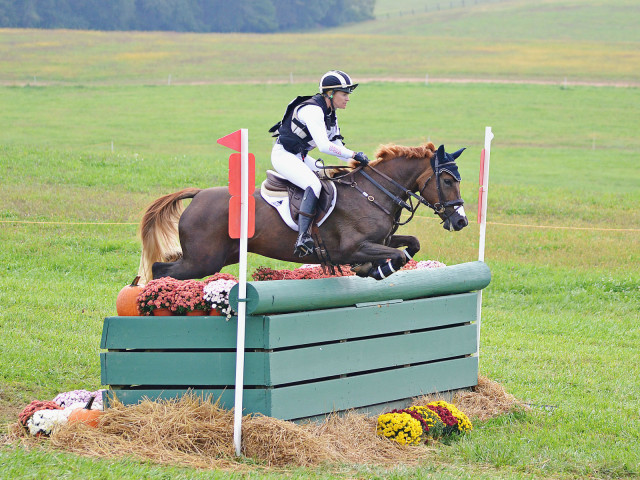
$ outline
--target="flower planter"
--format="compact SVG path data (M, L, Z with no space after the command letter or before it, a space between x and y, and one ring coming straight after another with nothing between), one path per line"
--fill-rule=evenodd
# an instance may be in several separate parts
M195 310L191 311L186 312L186 316L204 316L208 314L208 311L204 310Z
M168 308L157 308L152 311L154 317L155 316L173 316L173 312Z

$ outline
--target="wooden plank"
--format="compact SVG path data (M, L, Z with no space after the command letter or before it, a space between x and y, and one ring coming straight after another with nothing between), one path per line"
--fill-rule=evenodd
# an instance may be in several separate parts
M436 392L442 392L476 385L478 376L478 360L476 356L415 366L306 384L271 389L271 410L268 415L277 418L289 420L315 416L332 412L389 402Z
M305 344L325 342L411 330L437 327L475 321L477 292L405 301L391 304L377 303L364 307L351 307L267 316L248 316L246 328L246 349L273 349ZM235 349L236 343L237 317L227 321L225 317L184 317L180 316L158 317L108 317L104 320L101 348L112 350L139 349L169 349L182 350L205 349Z
M347 342L317 345L308 347L271 352L245 352L245 385L271 386L311 380L319 378L422 362L470 354L476 350L476 325L463 325L455 327L416 333L373 338ZM159 351L155 352L107 352L101 354L101 380L104 385L176 385L193 386L234 384L235 378L235 352L223 352Z
M212 401L219 401L219 405L223 408L230 410L234 407L234 388L226 389L125 389L107 390L103 395L104 404L108 406L113 400L114 396L125 405L134 405L146 399L153 401L160 400L169 400L178 398L188 393L204 399L211 398ZM262 388L260 389L247 389L243 390L243 413L259 413L266 414L270 409L270 397L267 389Z
M485 263L478 261L431 269L424 269L398 272L381 281L353 276L306 280L286 280L251 282L247 285L247 314L283 313L307 310L313 310L351 306L357 303L383 301L390 299L401 299L405 300L480 290L489 284L491 276L489 268ZM237 311L237 285L231 290L229 298L231 306Z
M405 301L401 303L381 304L362 308L348 307L328 310L299 312L279 315L270 315L266 317L265 349L272 349L378 335L474 322L477 315L477 292Z
M233 385L235 381L235 352L107 352L101 353L102 381L103 385L156 385L169 386L173 385L188 386L214 386ZM265 385L265 365L267 361L267 352L245 352L245 385Z
M101 345L102 349L116 350L133 349L170 349L235 348L236 344L237 320L227 321L226 317L218 316L169 316L165 317L143 316L136 317L107 317L104 321ZM254 317L248 316L245 343L245 348L264 348L264 319L260 316Z
M421 365L300 385L260 389L245 389L243 394L244 400L244 413L260 413L276 418L291 420L317 416L350 409L370 410L377 413L381 404L390 404L394 402L406 403L407 399L425 394L448 391L477 385L478 371L478 360L476 356ZM131 389L111 390L106 393L106 405L113 394L125 405L135 404L144 398L155 399L175 398L186 393L186 389ZM214 399L221 397L221 403L224 408L232 408L234 399L234 389L232 385L227 389L197 389L191 390L198 395L212 395Z
M279 385L333 376L400 366L471 354L477 350L477 329L475 325L463 325L461 326L416 333L404 334L337 343L316 345L305 348L291 349L273 352L269 356L269 371L266 377L267 385Z

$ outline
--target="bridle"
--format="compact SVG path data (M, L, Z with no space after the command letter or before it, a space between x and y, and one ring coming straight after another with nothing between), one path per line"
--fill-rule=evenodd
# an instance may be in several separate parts
M455 165L454 161L440 163L436 154L433 174L427 178L423 186L418 188L418 193L415 193L387 175L371 165L363 166L358 166L343 176L331 178L332 180L355 188L372 203L381 209L387 214L394 217L394 229L410 222L421 203L432 209L435 214L439 215L443 223L449 219L457 209L464 204L462 198L446 201L443 194L440 182L441 171L448 165ZM386 208L375 201L375 197L360 188L355 180L355 175L357 171L393 201L397 205L410 212L409 218L403 222L399 221L401 210L395 216ZM363 168L368 168L395 186L402 190L402 194L407 195L409 204L400 197L394 194L369 175ZM429 182L435 175L436 179L436 187L439 201L433 204L424 198L423 193ZM454 207L453 211L444 217L447 207ZM326 166L322 165L322 169L341 168L345 167ZM350 177L350 181L341 180L346 177ZM414 198L418 203L414 205Z

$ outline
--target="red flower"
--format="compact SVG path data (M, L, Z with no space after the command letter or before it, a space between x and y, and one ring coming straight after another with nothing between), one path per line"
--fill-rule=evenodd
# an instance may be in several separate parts
M427 405L427 409L428 408L438 414L440 418L446 426L457 426L458 422L457 420L447 408L442 406Z

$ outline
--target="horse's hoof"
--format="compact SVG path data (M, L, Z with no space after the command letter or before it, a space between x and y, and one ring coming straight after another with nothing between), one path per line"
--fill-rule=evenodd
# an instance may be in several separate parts
M355 273L358 277L364 278L369 277L373 266L371 262L368 262L363 264L357 265L351 267L351 271Z

